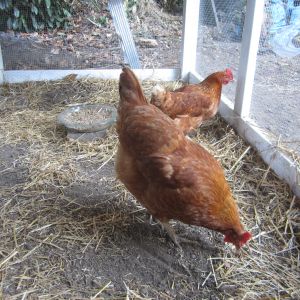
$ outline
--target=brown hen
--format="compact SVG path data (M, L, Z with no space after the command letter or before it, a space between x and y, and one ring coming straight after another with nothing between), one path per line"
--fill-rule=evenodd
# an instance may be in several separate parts
M151 104L156 106L173 119L174 119L176 124L186 133L187 133L201 125L203 121L213 117L217 112L220 102L222 86L233 80L233 75L230 69L226 69L224 72L217 72L210 75L204 80L198 84L189 84L173 91L166 91L163 87L159 86L154 87L151 98Z
M232 242L238 249L251 237L250 233L244 230L239 218L238 209L224 176L223 170L215 158L204 148L185 137L181 129L174 124L173 120L163 113L156 107L147 102L137 78L129 68L123 68L119 84L120 100L118 110L117 130L119 139L119 145L116 162L116 170L118 177L126 187L147 210L166 227L174 242L177 242L176 238L167 222L172 219L178 220L188 224L201 226L224 233L226 242Z

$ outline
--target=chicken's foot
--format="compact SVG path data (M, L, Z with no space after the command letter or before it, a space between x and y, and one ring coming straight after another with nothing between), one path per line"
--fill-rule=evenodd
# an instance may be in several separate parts
M151 214L149 220L150 225L154 226L158 224L155 219Z
M177 247L179 247L182 251L182 249L179 243L176 235L174 230L171 225L167 222L160 222L162 226L166 231L171 239Z
M180 244L180 242L185 243L187 243L199 246L199 244L197 241L191 240L187 238L180 236L176 235L174 230L172 226L167 222L160 222L160 223L164 229L165 229L169 236L176 246L182 250L182 248Z

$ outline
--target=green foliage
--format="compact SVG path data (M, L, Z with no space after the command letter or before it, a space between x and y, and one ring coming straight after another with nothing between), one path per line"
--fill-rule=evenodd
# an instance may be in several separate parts
M105 27L106 26L108 22L108 18L105 16L101 16L98 18L98 22L100 25Z
M69 0L0 0L0 20L1 18L0 30L11 29L15 31L24 31L28 32L33 31L40 31L46 29L51 29L64 27L65 29L69 24L71 13L71 8Z

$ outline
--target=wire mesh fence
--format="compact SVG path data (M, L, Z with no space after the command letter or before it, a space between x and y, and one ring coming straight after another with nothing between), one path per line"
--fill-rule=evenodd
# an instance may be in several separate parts
M137 49L140 61L143 68L179 68L180 66L183 19L182 12L176 15L166 12L152 0L142 1L137 1L138 5L135 13L130 16L129 20L130 26Z
M228 0L223 1L217 0L204 0L200 2L200 11L197 56L197 71L204 77L214 72L223 70L226 68L231 68L236 80L238 68L241 43L245 14L246 1ZM236 81L223 87L223 92L229 99L234 100L236 85Z
M300 151L300 111L299 107L300 57L300 1L288 0L271 0L265 2L264 18L262 28L257 56L257 61L255 78L252 97L250 116L252 120L272 138L276 138L282 148L297 152L299 157ZM201 0L198 42L197 71L204 77L218 70L222 70L228 67L232 68L236 80L237 78L242 38L246 9L246 1L228 0L224 1L212 0ZM234 102L236 86L237 81L223 87L224 94Z
M30 70L53 69L87 69L91 68L106 69L119 68L125 62L123 52L120 45L120 37L116 31L114 22L108 8L108 1L85 0L74 8L71 25L68 29L56 29L47 31L23 33L9 30L3 25L0 34L0 40L5 70ZM180 66L180 55L182 24L182 17L163 12L155 1L137 1L137 8L129 10L124 8L127 12L129 24L138 53L142 68L175 68ZM2 13L0 24L6 23Z
M299 86L300 78L300 1L284 1L273 0L266 2L264 18L260 40L257 61L250 116L257 124L277 140L280 147L287 149L296 150L300 155L300 117L299 98L300 90Z

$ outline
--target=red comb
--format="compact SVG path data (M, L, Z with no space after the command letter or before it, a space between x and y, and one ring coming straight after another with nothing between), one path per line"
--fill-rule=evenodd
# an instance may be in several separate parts
M241 242L245 244L250 238L251 240L252 234L249 232L244 232L241 238Z
M232 69L227 68L226 70L225 68L225 74L226 72L227 76L233 79L233 74L231 70Z
M233 239L231 235L225 235L224 242L232 243L238 248L239 248L245 244L246 244L248 240L252 237L252 234L249 232L245 232L240 236L239 236L238 240L234 239Z

